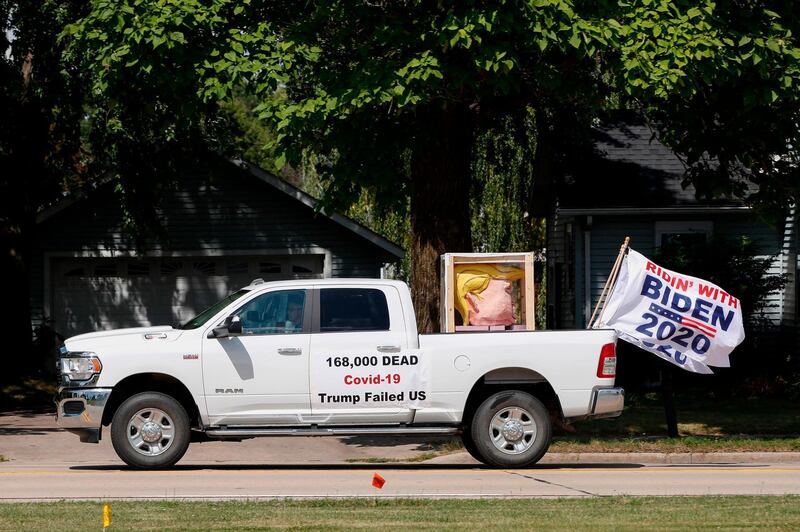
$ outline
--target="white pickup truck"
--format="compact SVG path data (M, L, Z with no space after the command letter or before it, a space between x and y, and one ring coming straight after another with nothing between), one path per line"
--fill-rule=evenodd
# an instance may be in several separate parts
M623 390L614 386L616 332L608 330L473 332L418 335L408 286L395 280L332 280L256 282L227 297L178 328L166 326L114 330L79 335L66 340L59 359L60 386L57 398L57 425L79 435L82 442L98 443L104 426L110 426L112 444L121 459L132 467L150 469L171 467L184 455L190 442L242 439L261 436L425 435L460 434L467 450L477 459L496 467L524 467L542 458L551 440L551 418L578 419L620 416L623 406Z

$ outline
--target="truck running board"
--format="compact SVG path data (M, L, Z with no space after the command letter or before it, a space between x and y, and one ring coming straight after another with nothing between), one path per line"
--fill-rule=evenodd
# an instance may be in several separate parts
M205 434L210 438L222 439L229 438L245 438L265 436L340 436L363 435L447 435L460 433L460 427L427 427L423 426L413 427L385 426L387 427L297 427L275 428L217 428L206 430Z

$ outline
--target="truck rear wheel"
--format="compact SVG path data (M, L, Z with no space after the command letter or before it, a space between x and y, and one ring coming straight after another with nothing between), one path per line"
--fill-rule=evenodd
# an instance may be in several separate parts
M478 453L484 463L497 467L523 467L531 465L541 459L548 449L552 435L550 416L545 406L537 399L528 393L516 390L510 390L497 393L486 399L475 412L471 425L471 436Z
M112 444L119 457L129 466L139 469L163 469L174 465L185 453L190 442L190 425L188 415L180 403L170 396L156 392L145 392L133 396L124 401L117 410L112 420L111 433Z

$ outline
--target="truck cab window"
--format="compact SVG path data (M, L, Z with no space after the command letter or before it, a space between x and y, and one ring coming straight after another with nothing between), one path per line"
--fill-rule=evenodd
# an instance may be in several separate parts
M361 288L333 288L320 290L320 332L353 331L372 331L389 330L390 324L388 307L385 295L382 290Z
M236 311L235 315L239 316L242 324L242 332L246 335L269 334L287 334L303 332L306 295L305 290L287 290L267 293L252 300Z

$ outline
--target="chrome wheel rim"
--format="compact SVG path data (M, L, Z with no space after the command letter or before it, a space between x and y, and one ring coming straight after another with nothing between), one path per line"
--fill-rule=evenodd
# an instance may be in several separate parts
M517 455L525 452L531 448L536 440L537 430L533 417L527 410L519 407L508 407L499 411L493 416L489 428L489 436L494 446L500 451L506 454Z
M129 444L140 454L147 456L159 456L168 450L172 444L175 435L174 422L166 412L156 408L147 408L138 411L131 417L127 425L127 433Z

